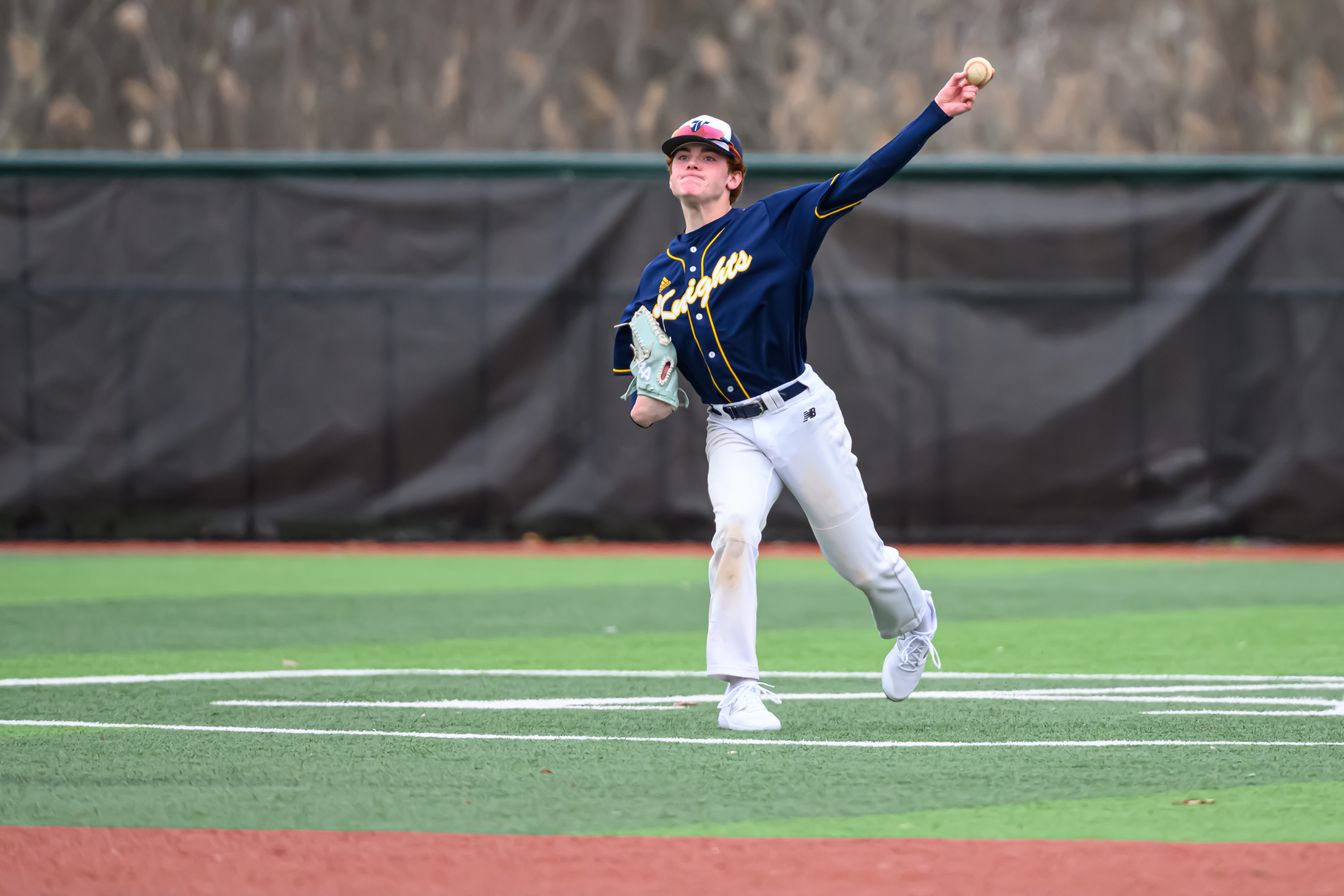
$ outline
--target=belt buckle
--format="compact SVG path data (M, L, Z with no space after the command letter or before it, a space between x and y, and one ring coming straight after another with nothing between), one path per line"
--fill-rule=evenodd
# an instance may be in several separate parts
M763 414L769 410L768 406L763 398L757 398L734 405L723 405L723 412L732 419L750 419Z
M763 414L769 409L762 398L753 399L748 402L726 408L731 416L737 419L750 419Z

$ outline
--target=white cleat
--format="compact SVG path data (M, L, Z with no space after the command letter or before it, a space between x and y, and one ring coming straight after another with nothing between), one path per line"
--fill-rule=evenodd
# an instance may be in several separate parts
M768 699L778 705L782 701L772 693L769 686L755 680L743 680L731 684L719 706L718 724L720 728L739 731L771 731L780 730L781 724L778 718L765 707L763 700Z
M928 603L928 614L921 628L899 636L884 662L882 673L883 691L888 699L899 702L907 699L916 688L925 670L926 661L931 658L935 667L941 669L940 657L931 640L937 628L937 618L931 594L925 590L924 594Z

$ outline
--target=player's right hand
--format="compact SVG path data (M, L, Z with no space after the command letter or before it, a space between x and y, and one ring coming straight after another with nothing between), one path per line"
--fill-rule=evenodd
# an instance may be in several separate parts
M953 74L947 83L935 96L934 100L943 112L950 117L955 117L968 111L973 107L979 88L968 83L965 72L958 72Z

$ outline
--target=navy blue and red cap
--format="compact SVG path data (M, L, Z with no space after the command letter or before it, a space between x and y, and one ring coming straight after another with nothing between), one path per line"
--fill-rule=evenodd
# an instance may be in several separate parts
M670 157L679 147L689 143L705 143L735 157L740 161L744 161L741 141L728 123L714 116L702 115L691 119L680 126L663 142L661 147L664 154Z

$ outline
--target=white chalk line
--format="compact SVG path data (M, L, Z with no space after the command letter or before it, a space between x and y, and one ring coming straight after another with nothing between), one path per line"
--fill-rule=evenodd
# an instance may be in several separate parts
M518 669L412 668L384 669L288 669L251 671L97 675L0 679L0 687L31 687L139 684L185 682L267 680L331 678L414 677L494 677L648 679L704 679L705 673L700 670ZM1160 682L1243 682L1247 683L1314 682L1344 685L1344 675L1226 675L1196 674L962 672L930 671L923 676L926 681L974 681L1013 680L1035 681ZM763 672L764 680L776 679L849 680L874 681L880 678L879 672L793 671Z
M1330 709L1322 710L1291 711L1263 710L1155 710L1143 711L1143 715L1168 715L1172 716L1205 715L1230 716L1289 717L1344 716L1344 702Z
M180 732L400 738L439 740L480 740L542 742L613 742L690 745L825 747L879 749L1011 748L1077 748L1174 747L1335 748L1344 747L1344 741L1248 741L1226 740L1056 740L1034 741L864 741L806 740L719 737L715 738L585 735L506 734L463 732L392 731L373 729L324 729L124 723L64 720L0 720L0 726L20 727L174 731Z
M1344 676L1306 675L1225 675L1203 674L930 672L925 675L926 681L985 681L1168 682L1159 686L1135 686L966 691L924 689L912 696L921 699L999 700L1003 701L1240 704L1244 706L1301 706L1303 710L1179 709L1144 711L1150 715L1197 715L1329 716L1344 715L1344 701L1296 698L1192 696L1198 693L1325 690L1344 689ZM137 684L152 683L382 677L415 677L675 679L704 677L702 671L678 670L523 669L412 668L408 669L297 669L0 679L0 687ZM506 710L667 711L681 708L675 703L717 703L719 694L627 698L529 698L497 700L377 701L311 701L249 700L214 701L219 706L291 708L305 707ZM766 674L767 679L872 680L880 677L874 672L784 671ZM882 699L881 693L784 694L779 696L790 701ZM1137 696L1167 694L1161 699Z
M379 700L347 700L325 701L260 699L235 699L210 701L212 706L267 708L337 708L525 710L681 708L675 704L692 705L707 703L717 704L722 698L722 694L701 694L646 697L593 697L486 699L449 699L414 701ZM830 694L825 696L831 699L865 699L875 696L883 699L882 693L864 694ZM790 700L805 699L811 695L789 695Z
M1017 689L1015 693L1045 693L1098 694L1141 694L1223 692L1252 692L1278 690L1285 691L1330 690L1344 690L1344 681L1334 682L1308 682L1243 684L1189 685L1151 686L1126 686L1110 688L1065 688L1043 689Z
M266 708L464 709L472 710L573 710L665 707L673 710L678 704L689 705L719 702L722 694L690 694L665 696L480 699L442 699L409 701L387 700L335 700L223 699L211 701L212 706ZM1075 693L1065 688L1048 691L984 690L976 691L936 690L916 691L910 699L1015 701L1024 702L1101 702L1159 704L1191 703L1278 706L1311 706L1344 713L1344 702L1320 698L1298 697L1217 696L1165 694L1155 695L1108 694L1089 691ZM876 700L886 699L882 692L819 692L815 693L776 693L784 702Z

